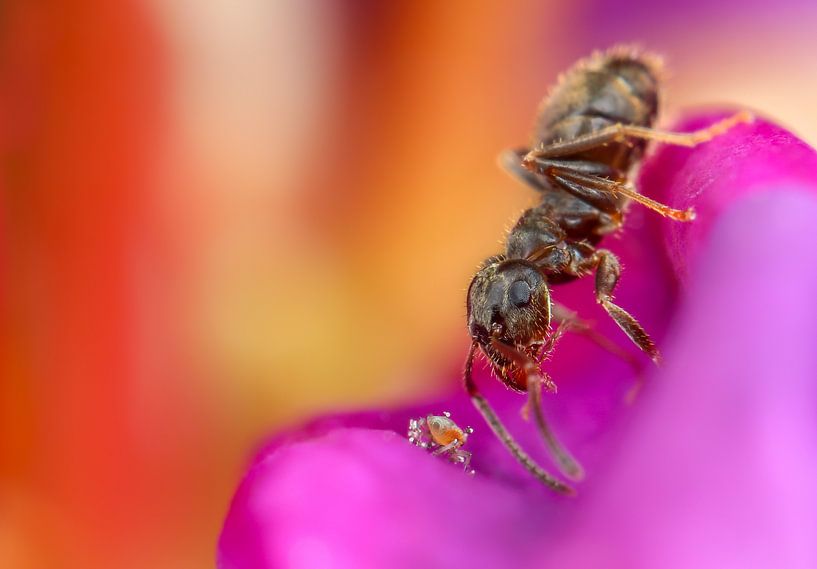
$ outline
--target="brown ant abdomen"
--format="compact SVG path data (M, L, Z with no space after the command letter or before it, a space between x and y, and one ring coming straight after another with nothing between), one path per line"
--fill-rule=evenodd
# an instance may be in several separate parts
M549 96L542 102L534 127L531 148L576 138L618 123L648 127L652 126L658 113L660 64L656 57L635 53L632 49L622 48L594 56L564 74ZM615 142L570 156L573 159L601 162L624 174L641 155L646 141Z

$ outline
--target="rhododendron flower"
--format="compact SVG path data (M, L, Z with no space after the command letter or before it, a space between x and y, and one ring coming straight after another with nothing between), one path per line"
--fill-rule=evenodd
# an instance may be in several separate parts
M817 567L817 210L817 154L781 127L759 120L692 149L659 146L645 159L638 182L642 192L677 208L695 207L699 217L691 224L675 223L632 205L625 231L605 243L620 256L625 267L616 297L655 337L666 359L659 369L644 359L642 392L632 405L624 397L635 379L630 367L580 337L567 336L546 366L560 391L546 398L545 409L554 427L588 473L575 498L556 495L528 475L505 450L483 422L459 385L448 398L397 409L325 417L273 438L254 461L234 497L217 549L221 569L273 567L447 567L451 568L548 567ZM460 426L470 424L476 429L467 442L476 476L468 477L462 468L409 443L405 435L409 419L447 410ZM518 413L526 398L507 391L480 365L476 379L525 448L554 473L535 428ZM589 284L553 288L553 296L596 322L598 330L629 350L626 339L594 304ZM701 115L678 125L678 130L694 130L722 117Z

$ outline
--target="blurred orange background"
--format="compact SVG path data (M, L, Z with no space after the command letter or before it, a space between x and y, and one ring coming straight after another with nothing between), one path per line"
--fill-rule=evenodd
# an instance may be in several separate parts
M613 1L534 2L285 2L257 0L159 0L136 3L75 0L49 3L7 2L0 5L0 316L3 322L0 391L0 567L197 568L213 565L216 538L234 488L255 446L276 428L320 412L418 399L447 387L465 352L464 292L476 263L498 249L504 230L533 197L494 165L499 150L524 142L538 102L558 73L594 49L632 40L666 55L670 69L667 122L683 106L729 102L760 109L813 143L817 138L816 8L805 2L742 2L634 3L626 8Z

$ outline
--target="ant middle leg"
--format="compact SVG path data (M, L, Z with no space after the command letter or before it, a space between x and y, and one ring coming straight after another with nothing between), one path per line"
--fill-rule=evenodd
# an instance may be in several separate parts
M555 158L567 156L593 149L615 142L624 142L628 138L656 141L662 143L690 147L706 142L726 132L738 124L751 122L754 118L752 114L747 111L741 111L708 127L689 133L669 132L641 126L618 123L570 140L555 142L533 150L527 154L521 163L526 167L531 167L537 158Z
M560 161L536 158L535 163L535 171L550 178L563 189L576 197L609 215L620 217L618 197L624 197L643 205L663 216L679 221L692 221L695 217L694 209L677 210L641 194L628 184L624 182L616 181L615 177L605 173L602 167L598 169L599 173L588 173L589 169L584 166L585 162L579 162L575 165L568 161Z
M590 259L591 266L595 266L596 270L595 288L597 300L629 338L657 364L660 362L660 354L652 339L634 317L613 302L613 292L620 277L621 268L618 259L612 252L599 248Z
M677 221L687 222L695 219L695 211L691 208L684 210L675 209L641 194L628 184L596 176L590 176L566 170L558 170L553 173L554 178L565 187L577 185L585 189L590 189L608 193L613 196L623 196L644 206L664 216Z

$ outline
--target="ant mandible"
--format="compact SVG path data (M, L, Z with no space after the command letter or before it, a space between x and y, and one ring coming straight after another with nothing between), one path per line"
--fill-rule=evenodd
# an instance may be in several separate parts
M467 317L471 343L464 370L465 386L472 400L500 441L526 469L554 491L571 495L573 489L540 467L510 435L487 400L480 394L472 378L473 361L478 349L486 358L496 376L510 389L529 394L525 410L532 410L538 429L562 474L575 481L584 477L580 466L555 437L541 410L542 388L555 393L556 385L540 367L540 362L550 354L558 337L576 316L552 300L548 286L568 282L595 272L595 299L632 341L657 364L660 357L657 347L636 319L612 300L621 270L618 258L609 250L596 247L603 237L623 227L625 209L632 200L678 222L694 220L694 210L676 210L640 194L629 182L629 173L641 157L648 141L692 147L753 119L746 111L689 134L652 129L657 115L660 83L660 62L655 56L627 47L619 47L584 59L566 73L538 110L530 148L506 150L500 158L506 171L540 193L541 203L525 211L507 237L504 253L485 260L472 280L467 293ZM560 323L554 332L551 327L552 318Z

